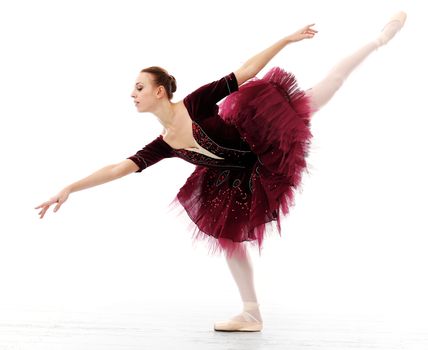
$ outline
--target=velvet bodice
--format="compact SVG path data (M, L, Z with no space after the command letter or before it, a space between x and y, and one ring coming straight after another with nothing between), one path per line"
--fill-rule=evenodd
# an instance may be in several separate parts
M200 146L206 150L223 159L214 158L201 153L185 149L175 149L170 146L163 139L162 134L134 155L127 158L134 161L139 167L139 172L164 158L174 157L178 157L193 164L214 167L224 167L241 168L250 167L258 157L251 151L249 146L241 136L235 125L228 123L219 115L217 102L226 96L238 90L238 86L236 78L233 72L219 80L204 85L185 97L183 102L192 121L192 129L193 137Z

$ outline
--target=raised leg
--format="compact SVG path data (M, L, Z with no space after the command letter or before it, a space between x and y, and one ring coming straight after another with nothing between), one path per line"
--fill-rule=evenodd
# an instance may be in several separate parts
M385 26L378 37L372 41L366 44L350 55L341 60L337 65L333 67L326 77L306 92L310 98L312 110L316 112L329 101L354 69L368 56L374 51L391 40L404 24L406 19L406 14L403 12L399 12L391 18L389 22Z

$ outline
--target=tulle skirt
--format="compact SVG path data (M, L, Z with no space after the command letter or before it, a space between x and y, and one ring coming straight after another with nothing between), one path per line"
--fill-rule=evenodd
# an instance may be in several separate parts
M194 242L206 241L209 253L215 254L225 252L228 256L245 253L245 242L258 248L260 255L266 233L273 232L273 223L281 236L281 218L288 214L290 207L294 205L294 192L299 189L303 172L307 170L307 161L312 135L310 131L310 120L312 112L307 94L299 88L294 76L278 67L273 67L260 79L256 77L241 85L238 90L225 98L219 105L219 116L228 123L234 124L242 137L256 156L256 161L244 168L225 168L197 166L177 195L170 204L170 208L179 210L179 215L185 212L191 220L188 228L193 234Z

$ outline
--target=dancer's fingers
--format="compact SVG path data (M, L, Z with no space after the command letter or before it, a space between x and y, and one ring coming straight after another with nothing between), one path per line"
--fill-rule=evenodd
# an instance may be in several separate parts
M42 213L45 209L45 207L44 207L39 211L38 215L41 215Z
M60 206L61 208L62 203L58 202L58 203L53 210L55 213L58 209L59 211Z
M306 33L313 33L314 34L318 32L317 30L309 28L310 29L307 29L303 32Z
M46 212L49 207L47 207L43 208L39 213L40 217L41 220L43 218Z
M46 202L44 202L41 204L35 207L34 209L38 209L45 206L45 204L46 206L48 202L44 201Z
M41 211L39 212L40 218L43 218L50 207L53 204L51 199L50 201L46 202Z
M304 31L311 32L317 32L317 30L313 28L310 27L312 27L316 24L314 23L309 25L308 25L304 27Z

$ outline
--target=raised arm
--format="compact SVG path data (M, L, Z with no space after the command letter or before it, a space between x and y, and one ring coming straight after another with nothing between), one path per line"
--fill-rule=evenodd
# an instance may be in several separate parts
M275 43L271 46L252 57L243 64L238 70L234 71L239 86L249 79L255 77L277 53L287 45L294 42L313 37L317 31L311 28L315 24L310 24L300 29L294 33L283 38Z
M53 211L56 212L67 199L71 193L106 183L122 177L138 170L139 168L131 159L126 159L119 163L106 166L98 170L86 177L67 186L54 196L47 201L34 208L42 210L38 213L42 219L49 208L53 203L57 203Z

